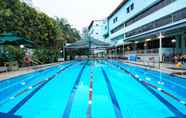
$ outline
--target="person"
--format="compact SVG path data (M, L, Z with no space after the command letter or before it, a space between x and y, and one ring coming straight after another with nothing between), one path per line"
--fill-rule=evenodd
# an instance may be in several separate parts
M24 62L26 67L29 66L30 66L31 62L31 60L29 56L30 55L25 55L24 58Z
M185 58L183 54L180 58L181 63L184 64Z
M174 62L175 64L178 63L178 58L176 54L174 57Z

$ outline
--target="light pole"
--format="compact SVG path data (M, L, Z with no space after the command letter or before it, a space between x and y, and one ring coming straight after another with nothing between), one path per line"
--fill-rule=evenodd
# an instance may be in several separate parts
M160 31L159 38L158 36L159 40L159 61L162 62L162 40L164 37Z
M63 52L62 50L63 54L63 58L65 62L65 44L66 42L64 40L63 45Z
M123 39L123 58L125 55L125 41Z
M137 56L137 44L140 42L138 41L133 42L135 43L135 52Z
M175 57L175 52L176 44L175 46L176 42L176 39L172 39L171 42L173 45L173 54Z
M144 43L144 62L147 62L147 54L148 46L148 42L152 40L150 39L146 39Z
M161 31L158 38L159 38L159 70L161 65L160 63L163 61L162 56L162 39L165 37L161 34L163 33Z
M21 44L20 47L22 50L24 47L24 45Z
M61 55L60 53L62 59L63 55L61 54L63 54L63 50L61 49L60 51Z

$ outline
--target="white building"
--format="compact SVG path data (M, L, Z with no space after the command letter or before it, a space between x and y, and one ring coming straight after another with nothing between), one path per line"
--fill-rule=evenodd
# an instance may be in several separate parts
M156 55L160 57L160 61L162 61L162 55L170 56L176 53L186 53L186 0L123 0L121 4L107 17L107 24L108 32L104 36L105 40L112 42L116 46L109 51L117 51L122 56L125 52L128 54L134 53L140 56L147 54ZM99 32L107 32L104 30Z
M104 41L105 40L104 35L104 30L103 30L105 26L105 21L103 20L93 20L89 26L88 28L89 34L90 37L98 40Z

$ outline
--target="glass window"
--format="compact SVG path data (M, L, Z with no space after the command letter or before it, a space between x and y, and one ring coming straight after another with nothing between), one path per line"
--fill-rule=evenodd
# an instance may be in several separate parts
M118 19L118 17L117 17L113 19L113 23L116 23Z
M161 0L152 6L143 11L137 15L130 19L126 22L126 26L128 26L141 19L151 14L164 7L174 2L176 0ZM131 9L132 11L134 8L134 3L132 3L129 10L129 8L127 8L127 13L129 13Z
M183 47L181 46L182 42L181 36L179 36L179 42L178 40L179 44L178 42L179 48Z
M128 6L127 8L127 13L131 12L130 11L130 8Z
M131 12L134 8L134 3L132 3L130 7L131 7Z
M185 49L186 47L186 39L184 40L185 42ZM186 38L186 37L185 36L185 38Z

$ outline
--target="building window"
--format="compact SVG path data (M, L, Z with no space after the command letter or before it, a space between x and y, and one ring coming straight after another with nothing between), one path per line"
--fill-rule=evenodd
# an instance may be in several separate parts
M146 9L140 13L135 16L134 16L130 19L127 21L126 22L126 26L128 26L132 24L141 19L142 19L147 16L153 13L166 6L174 2L176 0L161 0L152 6ZM131 10L132 8L132 6L134 10L134 5L135 4L131 5ZM130 9L129 10L130 12Z
M113 19L113 23L116 23L118 21L118 17L116 17Z
M99 24L96 24L96 26L99 26Z
M186 8L184 8L180 10L175 12L176 13L173 13L167 16L165 16L161 18L150 23L144 25L135 29L133 29L133 30L126 33L126 37L128 37L142 33L153 29L158 28L171 23L177 22L178 19L184 19L186 18L186 14L184 15L179 16L181 15L177 15L184 12L186 12ZM176 17L172 19L172 17L175 17L173 16L178 16L180 17Z
M128 6L127 11L128 14L130 12L130 8Z
M96 33L97 36L99 33Z
M124 28L124 24L123 23L117 26L117 27L112 30L111 31L112 34Z
M180 35L179 37L178 44L178 48L182 48L182 40Z
M134 8L134 3L133 3L128 7L127 8L127 13L130 13Z
M131 12L134 8L134 3L132 3L130 7L131 8Z

